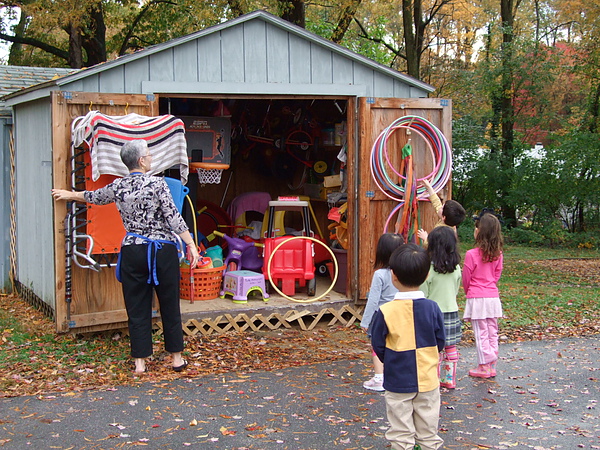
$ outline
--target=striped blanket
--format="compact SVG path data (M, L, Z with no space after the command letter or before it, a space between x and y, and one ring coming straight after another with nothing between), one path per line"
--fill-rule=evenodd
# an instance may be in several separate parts
M74 120L72 124L72 140L74 147L79 147L85 143L90 150L92 173L92 180L96 181L101 175L106 174L121 176L127 175L129 171L122 162L120 156L120 149L125 142L136 139L146 140L152 157L152 167L148 174L152 175L173 167L179 167L182 183L186 185L189 172L189 163L184 125L181 120L171 115L152 117L143 116L133 113L123 116L108 116L95 111L90 111L87 115Z

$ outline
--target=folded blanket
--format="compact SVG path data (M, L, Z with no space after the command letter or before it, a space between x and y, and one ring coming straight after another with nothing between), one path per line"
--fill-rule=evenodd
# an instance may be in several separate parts
M189 171L189 163L184 125L181 120L171 115L152 117L143 116L133 113L123 116L108 116L95 111L90 111L86 116L75 119L72 124L72 138L74 147L79 147L85 142L90 150L92 171L92 180L95 181L103 174L126 176L130 172L122 162L120 156L121 147L125 142L136 139L142 139L147 142L152 158L152 167L148 174L152 175L173 167L179 167L182 184L186 184Z

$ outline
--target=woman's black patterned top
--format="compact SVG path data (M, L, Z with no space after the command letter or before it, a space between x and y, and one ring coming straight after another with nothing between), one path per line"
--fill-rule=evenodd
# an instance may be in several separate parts
M189 228L175 206L168 186L163 178L145 175L141 173L134 173L122 178L117 179L111 183L95 191L85 191L84 195L86 202L98 205L104 205L115 202L126 231L147 237L152 240L161 240L176 241L173 233L180 234ZM128 234L124 239L122 245L143 244L144 240Z

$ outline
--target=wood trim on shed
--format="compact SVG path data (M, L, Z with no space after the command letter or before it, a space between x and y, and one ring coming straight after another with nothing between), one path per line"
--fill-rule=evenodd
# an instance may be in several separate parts
M89 110L96 110L112 115L133 112L143 113L149 117L158 114L157 97L137 94L107 94L80 92L53 91L51 95L51 110L53 127L52 140L53 187L70 190L71 123L75 116ZM71 311L71 299L68 295L69 290L80 290L84 291L100 279L106 280L109 285L118 281L108 282L107 280L115 278L109 273L97 274L93 278L88 269L74 270L72 276L67 276L66 270L65 239L65 220L67 212L67 202L55 202L53 221L54 225L55 283L55 318L57 332L68 332L73 328L90 327L127 320L125 310L121 308L103 311L103 305L99 306L100 311L90 311L83 314L73 315Z

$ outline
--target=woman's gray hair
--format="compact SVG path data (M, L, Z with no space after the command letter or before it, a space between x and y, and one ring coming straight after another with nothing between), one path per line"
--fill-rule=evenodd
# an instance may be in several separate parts
M147 141L139 139L126 142L122 147L120 152L120 156L122 161L129 170L139 168L139 161L141 157L145 155L148 148Z

